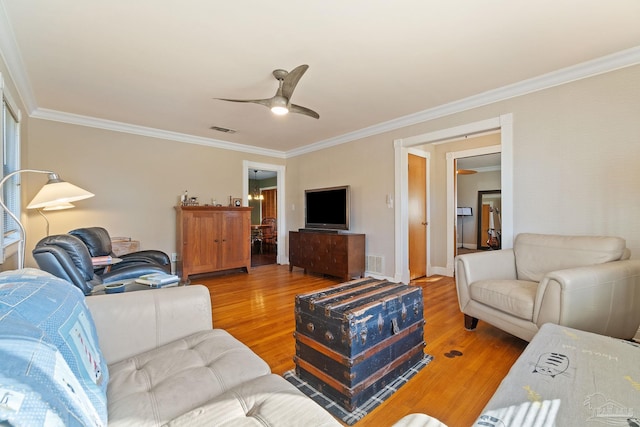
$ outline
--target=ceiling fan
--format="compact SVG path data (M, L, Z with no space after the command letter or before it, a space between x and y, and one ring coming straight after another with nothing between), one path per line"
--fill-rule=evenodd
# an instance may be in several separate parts
M279 81L279 86L276 93L272 98L264 99L243 100L222 98L213 98L219 100L244 103L254 103L266 106L275 114L279 115L283 115L289 112L306 115L319 120L319 114L311 109L294 104L290 102L293 92L300 79L309 67L308 65L300 65L289 72L281 69L277 69L273 71L273 76Z

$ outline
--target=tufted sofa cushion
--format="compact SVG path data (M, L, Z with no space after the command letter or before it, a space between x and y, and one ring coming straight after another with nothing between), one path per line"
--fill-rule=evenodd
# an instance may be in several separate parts
M270 374L256 379L233 388L216 398L168 423L167 427L207 427L211 426L222 427L263 427L267 426L288 427L311 426L315 427L334 426L340 425L335 419L283 378L274 374Z
M121 361L109 366L110 378L108 393L109 426L154 426L161 425L207 402L245 382L261 376L270 374L270 367L246 346L223 330L215 329L196 333L158 348Z

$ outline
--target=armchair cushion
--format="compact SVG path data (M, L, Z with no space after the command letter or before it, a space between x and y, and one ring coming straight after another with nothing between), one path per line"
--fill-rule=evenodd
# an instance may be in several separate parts
M91 227L89 228L83 228L69 231L69 234L75 236L83 241L92 257L107 256L112 256L112 243L109 234L106 229L99 227Z
M486 305L502 311L507 312L522 319L531 321L533 319L534 307L534 302L538 285L536 282L520 280L482 280L484 281L473 282L470 286L470 294L472 299Z
M518 279L539 282L548 272L570 268L604 263L622 259L625 252L625 240L617 237L595 236L566 236L524 233L517 235L514 246L517 274Z

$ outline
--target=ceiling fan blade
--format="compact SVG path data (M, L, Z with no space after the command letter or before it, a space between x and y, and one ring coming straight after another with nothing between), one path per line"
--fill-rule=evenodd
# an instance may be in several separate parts
M284 80L282 87L282 96L290 100L293 92L299 81L309 67L308 65L300 65L287 74Z
M212 98L214 99L232 102L241 103L253 103L263 105L269 107L271 107L271 102L273 98L266 99L244 100L233 99L219 98Z
M295 113L306 115L314 118L317 119L320 117L318 113L308 108L293 104L290 104L289 109L290 112Z

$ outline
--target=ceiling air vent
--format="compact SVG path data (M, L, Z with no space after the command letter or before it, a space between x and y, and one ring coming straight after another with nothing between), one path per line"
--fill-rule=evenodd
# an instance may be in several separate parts
M236 133L236 130L225 128L217 126L211 126L210 129L221 132L226 133L232 134Z

